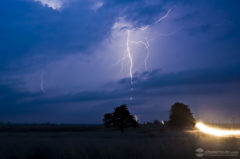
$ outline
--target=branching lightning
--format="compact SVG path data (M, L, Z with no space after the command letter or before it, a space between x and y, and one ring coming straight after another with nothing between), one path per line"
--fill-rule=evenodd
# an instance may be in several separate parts
M149 42L147 40L143 41L131 41L130 39L129 43L131 43L144 46L146 50L146 54L147 53L145 60L144 58L145 70L149 69L147 67L147 63L150 56L149 46Z
M127 57L129 61L130 64L129 69L129 74L131 81L132 89L133 87L133 71L134 63L133 58L134 56L132 52L131 51L131 46L130 44L142 45L146 50L146 56L144 60L145 68L145 70L148 70L147 63L149 59L150 55L150 47L149 42L146 38L144 41L140 40L138 41L130 40L131 32L132 30L136 31L140 30L141 31L147 30L151 25L157 24L159 23L168 17L170 13L173 9L172 8L168 10L166 14L153 23L149 25L144 26L140 28L127 29L126 31L127 33L126 43ZM167 34L163 34L163 36L168 36ZM160 33L159 36L162 36ZM123 59L125 58L124 56Z
M150 56L149 45L148 41L147 40L143 41L134 41L130 40L130 30L127 30L127 44L126 42L127 50L127 54L129 61L130 65L129 70L129 75L131 80L131 84L133 84L133 64L134 66L132 51L131 53L130 45L131 43L144 46L146 50L147 55L146 56L145 60L144 61L146 71L147 69L147 63Z

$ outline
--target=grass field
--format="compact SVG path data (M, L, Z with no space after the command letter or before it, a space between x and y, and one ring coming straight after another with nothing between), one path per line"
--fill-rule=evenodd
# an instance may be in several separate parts
M233 151L240 150L240 139L236 138L221 138L204 135L196 131L186 132L179 132L169 131L162 128L154 127L142 127L135 129L127 129L124 133L120 133L118 130L106 129L100 126L78 126L71 129L75 131L70 131L67 127L63 127L51 129L49 125L49 129L45 129L37 127L29 129L24 129L19 127L14 129L5 129L0 132L0 159L154 159L167 158L190 159L197 158L195 152L196 148L202 148L205 150L226 150ZM230 159L234 157L226 157ZM210 157L213 158L220 158L218 157ZM57 131L52 131L57 129Z

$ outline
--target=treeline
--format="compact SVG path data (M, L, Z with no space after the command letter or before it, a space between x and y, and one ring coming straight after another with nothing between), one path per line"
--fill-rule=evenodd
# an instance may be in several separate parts
M173 129L181 130L186 129L192 129L195 125L196 122L190 109L188 106L182 103L175 103L173 106L172 104L169 115L169 119L168 121L164 121L158 122L160 121L156 120L152 123L146 122L148 123L144 123L144 125L156 125ZM124 129L131 127L135 128L139 127L139 124L136 118L135 120L134 117L129 111L126 105L122 105L120 106L115 108L113 112L111 113L106 113L104 116L103 122L106 128L118 127L121 132L124 132Z
M4 123L0 122L0 131L24 131L22 132L30 131L52 131L56 132L63 131L92 131L96 130L103 129L103 125L85 125L63 124L53 124L49 123L35 124L18 124ZM181 130L186 129L193 128L196 122L191 112L190 108L186 105L182 103L175 103L171 108L169 112L169 120L167 121L160 121L156 120L151 123L152 122L143 123L143 125L152 126L160 126L164 128L168 128ZM130 113L127 106L126 105L122 105L120 106L115 108L113 112L111 113L107 113L105 114L103 119L103 123L106 128L118 128L123 133L125 129L130 127L137 128L140 126L137 119Z

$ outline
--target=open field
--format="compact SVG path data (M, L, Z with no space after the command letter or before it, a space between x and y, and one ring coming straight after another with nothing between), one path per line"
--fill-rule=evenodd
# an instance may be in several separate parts
M195 152L196 148L202 148L205 150L223 150L236 151L240 150L240 139L234 138L221 138L204 135L196 131L186 132L178 132L168 131L162 128L154 127L142 127L135 129L127 129L124 133L120 133L118 130L106 129L100 126L75 126L75 131L71 131L65 127L61 127L52 129L41 129L45 131L25 129L29 131L24 131L18 127L18 131L11 129L0 132L0 159L99 159L152 159L169 158L188 159L197 158ZM235 158L233 157L224 157L227 158ZM53 130L59 130L57 131L51 131Z

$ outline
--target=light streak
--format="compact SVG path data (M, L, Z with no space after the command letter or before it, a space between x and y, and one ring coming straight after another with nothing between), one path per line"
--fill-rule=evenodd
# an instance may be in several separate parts
M41 76L41 80L40 85L42 93L45 93L44 82L44 76L43 78L44 75L42 71Z
M202 132L207 134L221 137L224 136L236 136L240 135L240 130L236 130L230 129L231 130L225 129L223 129L209 126L201 122L197 122L195 127L199 129Z

